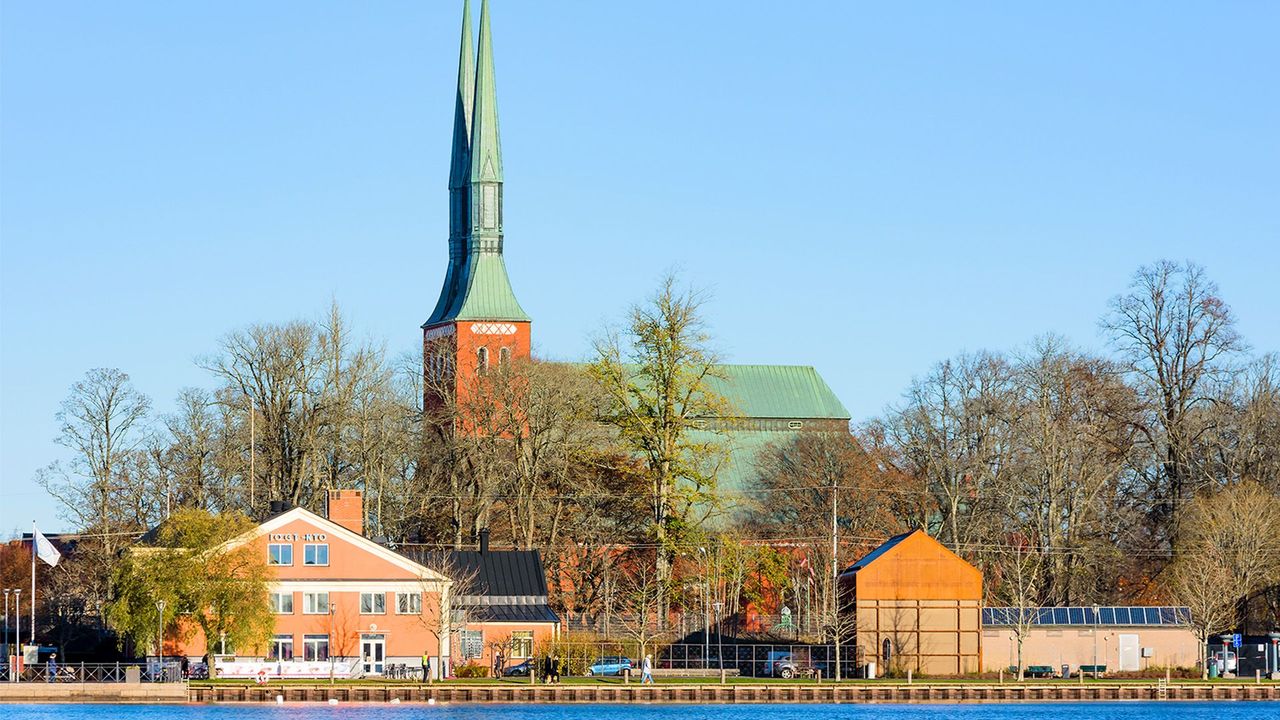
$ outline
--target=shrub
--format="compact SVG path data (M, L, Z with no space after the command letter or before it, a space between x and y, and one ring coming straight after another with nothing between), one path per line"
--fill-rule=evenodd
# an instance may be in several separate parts
M466 679L487 678L490 670L486 667L474 662L469 662L455 668L455 676L458 678Z

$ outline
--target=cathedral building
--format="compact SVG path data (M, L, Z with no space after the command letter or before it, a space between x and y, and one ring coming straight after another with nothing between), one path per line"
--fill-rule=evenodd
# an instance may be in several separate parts
M440 403L441 387L455 394L466 393L466 381L491 364L530 357L531 319L515 296L503 256L503 176L489 0L482 1L478 48L473 56L469 0L464 0L463 24L456 94L449 181L450 221L447 263L443 285L434 309L422 327L424 373L427 407ZM814 368L808 366L731 364L722 367L723 379L715 379L713 389L727 399L736 417L707 419L707 431L723 432L729 458L719 473L719 487L732 493L745 491L756 476L755 458L765 447L785 445L802 432L847 430L851 415Z

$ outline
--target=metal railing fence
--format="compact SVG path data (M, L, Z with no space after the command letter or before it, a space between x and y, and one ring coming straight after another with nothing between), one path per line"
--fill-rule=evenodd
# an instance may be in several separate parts
M15 674L7 664L0 663L0 682L89 683L120 683L133 682L156 683L160 682L175 683L187 682L178 661L165 662L162 667L157 661L128 663L60 663L52 667L47 663L27 665Z
M658 669L676 671L716 671L722 669L734 671L743 676L764 677L774 675L778 663L785 659L795 664L798 668L821 672L823 677L832 677L835 671L836 657L835 646L831 644L808 644L720 643L713 637L710 643L689 643L667 644L648 642L645 649L653 658L653 666ZM583 675L594 664L603 659L623 657L630 659L634 674L638 674L644 653L636 641L609 641L587 642L560 641L536 650L536 663L547 653L554 652L563 660L569 675ZM841 644L840 663L842 677L853 677L858 668L855 645ZM611 667L618 663L609 661Z

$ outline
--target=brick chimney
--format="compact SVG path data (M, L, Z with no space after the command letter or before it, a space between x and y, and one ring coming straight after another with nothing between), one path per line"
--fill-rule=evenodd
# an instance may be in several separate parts
M363 494L361 490L329 490L328 494L326 511L328 519L358 534L363 534Z
M490 531L487 527L479 530L479 552L483 554L487 554L489 547L490 535Z

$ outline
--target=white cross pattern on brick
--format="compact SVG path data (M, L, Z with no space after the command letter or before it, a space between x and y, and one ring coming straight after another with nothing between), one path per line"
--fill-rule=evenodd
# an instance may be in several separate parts
M471 325L471 333L481 335L512 335L516 333L517 329L515 325L510 323L475 323Z

